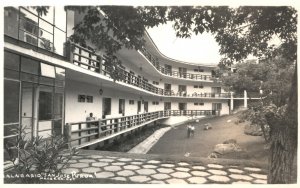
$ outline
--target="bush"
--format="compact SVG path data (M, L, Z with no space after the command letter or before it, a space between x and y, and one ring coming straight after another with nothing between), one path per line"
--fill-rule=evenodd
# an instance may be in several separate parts
M5 149L9 155L9 159L13 165L13 172L19 174L31 174L56 173L60 173L62 169L66 166L68 162L77 151L75 148L70 148L68 143L64 139L62 136L51 136L45 139L39 136L27 140L26 136L25 129L19 129L19 135L15 143L5 143ZM20 178L25 183L29 183L34 180L31 178Z

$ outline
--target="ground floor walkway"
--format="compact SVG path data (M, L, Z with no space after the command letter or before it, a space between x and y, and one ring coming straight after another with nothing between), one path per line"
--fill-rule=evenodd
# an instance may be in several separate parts
M168 155L134 154L88 150L80 150L79 154L73 157L67 167L63 169L63 173L70 174L74 174L96 178L113 180L117 182L128 183L162 184L208 184L213 183L222 184L226 183L227 184L243 183L248 184L263 184L267 183L267 175L266 165L249 161L236 160L218 159L213 159L189 157L181 157Z

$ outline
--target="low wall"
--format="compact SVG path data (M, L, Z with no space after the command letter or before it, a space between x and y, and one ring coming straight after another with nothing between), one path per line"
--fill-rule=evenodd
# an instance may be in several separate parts
M171 126L175 126L191 121L198 119L201 119L207 116L192 116L194 117L188 116L172 116L174 117L170 117L166 119L160 120L159 123L164 125Z

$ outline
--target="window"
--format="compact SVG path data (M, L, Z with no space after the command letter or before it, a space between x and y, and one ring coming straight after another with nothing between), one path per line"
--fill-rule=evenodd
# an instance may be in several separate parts
M66 20L66 11L65 11L63 6L55 6L55 18L54 23L55 21L55 26L61 29L61 30L65 30L66 28L67 21Z
M129 104L132 105L134 104L134 100L129 100Z
M19 71L19 70L20 62L19 64L20 59L19 55L18 55L8 52L5 51L4 56L4 65L5 69L9 69L17 71Z
M204 103L200 102L202 103L199 103L200 106L204 106Z
M200 85L199 88L201 88L201 89L205 87L202 85Z
M4 11L5 19L5 35L7 35L35 46L39 47L58 54L64 56L64 49L66 41L66 13L63 6L54 8L50 6L46 15L44 14L38 15L36 10L32 7L5 7Z
M198 72L198 69L194 69L194 72Z
M4 80L4 119L4 123L10 123L19 122L19 97L20 83L16 81L6 80Z
M194 85L194 88L198 88L198 85Z
M194 103L194 105L198 105L198 103Z
M16 27L18 24L18 11L19 11L18 7L5 7L4 10L4 31L5 35L6 35L10 36L14 38L18 38L18 28Z
M37 75L39 74L39 62L35 60L23 57L21 59L21 71L24 72Z
M44 76L48 77L55 78L55 70L53 66L47 64L41 63L41 75Z
M199 69L199 72L204 72L204 70L203 69Z
M154 86L155 85L159 85L159 82L153 81Z
M152 104L155 105L159 105L159 102L157 101L153 101Z
M87 103L93 103L93 96L86 96Z
M53 49L55 53L56 53L63 56L64 54L65 56L64 52L64 50L66 39L66 33L61 30L57 28L54 28L54 49Z
M55 68L56 72L56 79L60 80L64 80L65 78L65 69L57 67Z
M85 100L86 96L84 95L78 95L78 102L85 102Z

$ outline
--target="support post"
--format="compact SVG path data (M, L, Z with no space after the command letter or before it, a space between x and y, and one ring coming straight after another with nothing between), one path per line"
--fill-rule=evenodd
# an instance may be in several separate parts
M71 147L71 125L67 123L64 127L64 137L67 143L69 143L69 147Z
M248 91L244 90L244 108L247 108L248 104L247 106L247 92Z
M233 92L230 92L230 97L231 95L230 102L230 111L232 112L234 108L233 96Z
M101 136L101 120L99 118L98 125L98 138L102 137Z

